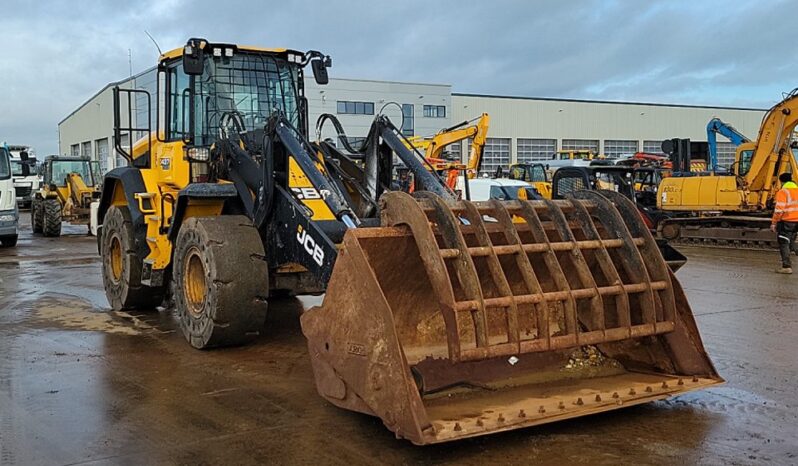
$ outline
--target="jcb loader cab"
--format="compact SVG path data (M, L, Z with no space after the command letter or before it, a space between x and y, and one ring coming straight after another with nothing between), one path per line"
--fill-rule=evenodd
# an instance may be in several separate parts
M303 90L303 68L310 63L317 81L325 84L330 58L320 53L247 47L190 39L185 47L160 56L157 96L142 90L116 89L116 141L125 133L142 136L129 153L119 144L116 149L130 160L130 166L111 171L105 178L99 215L103 223L99 240L106 293L113 308L153 308L170 289L183 334L195 348L238 344L262 330L270 291L285 290L295 293L326 293L322 305L306 310L301 319L319 394L338 406L379 416L391 431L418 444L435 443L532 425L632 405L721 382L704 351L685 297L631 203L584 192L567 201L461 201L426 164L423 154L407 149L400 132L385 116L377 115L365 143L357 150L340 151L325 143L311 144L307 138L307 102ZM392 190L394 155L412 172L415 194ZM131 108L137 93L156 110ZM153 116L131 124L132 114Z
M51 237L60 236L62 222L89 225L91 204L95 200L99 198L100 177L97 163L87 158L64 156L47 156L43 164L44 179L39 191L34 193L31 208L31 222L33 233Z

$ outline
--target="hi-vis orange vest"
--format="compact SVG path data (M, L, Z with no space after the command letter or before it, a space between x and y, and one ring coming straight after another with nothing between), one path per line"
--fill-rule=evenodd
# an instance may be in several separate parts
M783 184L782 188L776 193L776 203L772 223L775 224L780 221L793 222L798 222L798 184L791 181Z

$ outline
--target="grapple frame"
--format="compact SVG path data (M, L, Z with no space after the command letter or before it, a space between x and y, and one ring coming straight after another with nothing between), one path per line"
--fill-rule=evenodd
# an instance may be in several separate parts
M338 406L380 416L391 431L418 444L434 443L558 420L639 403L722 382L705 353L687 301L633 204L621 195L584 190L563 201L529 201L447 202L430 193L386 193L382 198L382 227L349 230L344 239L323 304L304 313L301 326L307 336L319 393ZM588 363L582 370L574 370L573 352L586 349L605 365Z

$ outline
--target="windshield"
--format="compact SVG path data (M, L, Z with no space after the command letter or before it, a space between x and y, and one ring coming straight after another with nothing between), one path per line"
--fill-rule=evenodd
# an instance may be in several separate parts
M262 129L271 113L276 109L280 109L294 126L299 127L298 98L299 100L298 66L272 55L241 52L230 59L223 60L210 58L206 60L205 73L196 79L195 115L195 145L208 145L213 143L219 135L219 127L224 115L237 115L242 121L246 130Z
M11 174L11 170L8 153L5 148L0 148L0 180L10 178Z
M80 175L84 183L88 186L94 186L94 181L89 161L71 161L57 160L52 162L51 163L51 182L59 186L66 186L66 179L68 174L75 173Z
M19 161L12 161L11 163L11 167L12 175L15 176L22 176L24 175L23 170L23 163Z

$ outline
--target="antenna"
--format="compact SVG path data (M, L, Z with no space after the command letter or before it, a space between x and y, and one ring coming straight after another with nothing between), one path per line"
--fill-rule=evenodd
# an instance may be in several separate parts
M151 40L156 47L159 53L159 55L162 55L163 54L157 42L149 32L145 29L144 31L145 33Z
M129 65L129 76L131 76L131 78L133 74L132 71L132 51L129 47L128 51Z

